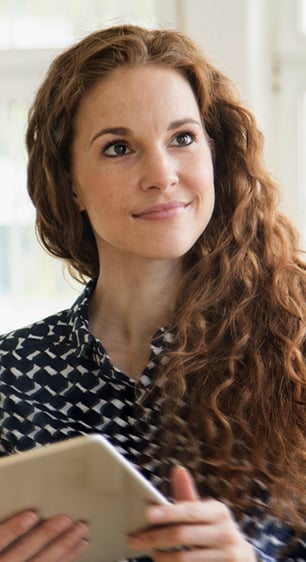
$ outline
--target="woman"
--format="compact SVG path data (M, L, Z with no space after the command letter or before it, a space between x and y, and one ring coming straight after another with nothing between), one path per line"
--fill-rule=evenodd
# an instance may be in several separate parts
M262 137L250 112L240 105L228 79L208 63L189 39L174 31L149 30L127 25L95 32L58 57L53 63L31 109L26 140L29 154L28 189L37 211L37 230L46 250L68 262L72 274L89 283L73 308L1 338L1 444L3 455L91 431L102 431L154 484L173 497L174 503L162 509L148 508L147 523L159 523L156 529L128 538L134 549L151 548L154 561L223 561L240 562L305 560L306 464L305 441L305 267L299 256L297 236L292 226L276 209L277 189L262 164ZM86 525L61 515L41 523L36 513L28 511L3 522L0 527L0 560L74 561L86 546Z

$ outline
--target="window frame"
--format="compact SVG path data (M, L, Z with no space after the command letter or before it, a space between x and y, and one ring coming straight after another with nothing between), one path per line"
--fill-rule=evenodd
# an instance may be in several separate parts
M306 33L302 33L302 27L298 25L301 12L301 0L276 0L275 8L277 16L274 26L275 38L273 57L273 73L274 121L275 138L276 144L275 149L278 175L281 180L284 195L283 204L284 209L290 216L300 233L302 247L306 248L306 173L304 160L306 151L305 138L305 124L306 118L303 114L306 104L303 106L303 99L306 94Z

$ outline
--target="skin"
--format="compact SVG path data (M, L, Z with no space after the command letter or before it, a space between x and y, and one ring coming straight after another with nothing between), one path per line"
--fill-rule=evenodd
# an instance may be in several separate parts
M118 69L96 84L82 99L75 121L75 135L72 150L74 189L79 210L86 210L95 233L101 267L101 271L90 307L90 331L103 342L114 365L133 378L138 378L148 360L151 337L158 328L168 322L171 315L181 271L181 258L190 249L206 227L212 215L214 204L213 166L210 143L201 118L195 97L187 81L178 72L159 66L149 66ZM154 206L171 203L178 206L168 214L147 213Z
M101 268L95 292L90 303L89 322L91 332L102 341L113 363L135 381L147 363L151 338L157 328L170 320L181 274L181 260L205 229L212 215L214 202L213 168L210 145L193 92L185 79L178 72L159 66L144 66L139 68L120 69L96 84L82 99L75 120L75 137L73 141L72 153L75 200L80 211L86 210L95 233ZM214 500L200 499L188 471L179 466L172 473L173 504L159 508L152 506L147 511L147 524L155 527L129 538L130 547L137 549L150 548L155 562L209 561L228 562L255 562L255 555L251 547L244 539L226 506ZM43 522L33 510L19 514L0 524L0 562L68 562L76 560L86 547L87 525L60 514ZM164 552L160 548L187 545L189 550Z
M114 363L136 380L147 362L148 342L157 328L171 317L171 306L175 299L182 257L192 246L205 229L212 215L214 202L213 166L210 143L202 122L196 100L188 82L178 72L159 66L144 66L117 70L90 91L80 105L75 124L76 133L73 145L74 181L79 210L86 210L95 233L101 266L101 271L90 311L90 329L102 341ZM188 473L182 467L173 471L172 482L175 503L163 508L150 508L147 513L148 524L158 524L157 528L130 537L130 546L137 549L151 548L155 562L182 561L255 562L255 556L252 548L244 539L226 506L214 500L201 500ZM169 216L147 216L146 210L169 201L178 201L188 204ZM179 552L161 552L161 548L184 544L192 549ZM147 353L138 355L136 350L144 348Z
M44 521L40 520L38 515L33 511L25 511L1 523L0 528L0 562L25 562L29 560L32 562L71 562L77 559L82 552L86 549L87 543L86 539L88 532L87 525L82 522L74 522L68 517L64 515L59 515L51 518Z
M137 550L152 549L151 556L155 562L255 562L256 558L253 548L244 539L228 508L222 503L212 499L200 500L192 478L186 469L182 467L176 467L172 474L172 484L174 503L166 506L152 506L147 509L147 520L149 525L154 525L154 528L129 537L129 546ZM181 545L188 548L183 550L170 550ZM159 550L167 547L168 551Z
M210 146L192 90L184 78L175 71L157 66L145 66L137 68L118 69L95 85L81 101L75 122L76 135L73 144L73 176L80 210L86 210L95 233L100 259L103 266L118 256L130 266L132 258L138 259L138 266L144 261L179 260L192 246L206 227L211 217L214 204L213 170ZM153 213L145 214L146 210L152 206L174 201L186 204L170 217L162 218Z

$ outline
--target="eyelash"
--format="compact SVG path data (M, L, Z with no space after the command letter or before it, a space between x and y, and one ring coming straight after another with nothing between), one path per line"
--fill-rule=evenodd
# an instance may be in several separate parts
M118 140L111 141L106 144L103 148L102 153L103 155L109 158L116 158L121 157L126 155L126 153L122 154L115 154L111 155L106 153L107 150L111 148L113 148L117 146L121 146L127 148L128 148L127 142L121 139L116 139Z
M191 140L191 141L186 144L178 145L176 146L188 146L192 144L195 141L196 137L195 133L194 133L191 131L186 130L178 133L174 136L174 138L183 137L189 136Z
M102 154L108 158L119 158L128 155L134 151L130 150L126 141L122 139L117 139L109 142L104 146L102 150ZM185 147L191 145L195 141L196 137L195 133L186 130L178 133L172 139L170 145L173 141L175 139L186 137L190 137L190 141L185 144L177 144L173 146L180 147ZM114 148L119 146L123 147L129 150L129 152L125 152L122 154L107 154L107 149Z

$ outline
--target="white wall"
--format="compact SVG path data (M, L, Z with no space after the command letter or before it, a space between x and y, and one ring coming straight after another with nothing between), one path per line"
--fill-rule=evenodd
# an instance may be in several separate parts
M304 201L306 201L306 185L306 177L302 182L300 168L305 159L300 154L302 143L298 146L298 130L300 126L297 103L297 88L293 89L294 81L298 82L300 91L306 91L306 37L303 41L304 56L299 55L300 72L296 73L296 63L292 64L293 56L291 52L290 63L282 53L292 49L288 37L289 31L295 28L295 20L296 4L295 0L181 0L181 25L183 30L198 42L209 59L230 76L237 86L242 100L254 113L266 139L266 164L282 188L282 206L304 236L304 244L306 236ZM289 30L286 35L287 20Z
M262 127L268 129L271 122L272 88L272 58L273 44L272 37L274 0L184 0L183 30L200 44L208 58L232 78L236 84L243 100L255 113Z
M247 53L246 49L247 41L247 2L244 0L186 0L184 4L184 30L201 45L208 58L214 63L228 74L236 81L245 96L248 89L248 79L246 71L247 65Z

